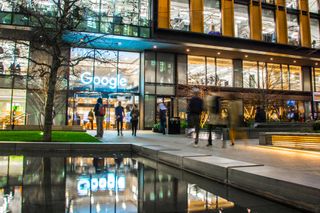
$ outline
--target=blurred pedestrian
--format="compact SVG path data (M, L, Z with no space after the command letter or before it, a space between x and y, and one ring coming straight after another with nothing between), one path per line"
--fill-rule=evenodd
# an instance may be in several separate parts
M235 99L236 98L233 94L229 103L228 113L229 123L230 132L229 133L231 144L233 146L235 144L236 130L240 125L241 109L241 105L240 101Z
M97 101L97 102L94 108L94 113L96 118L97 128L97 133L95 137L103 137L103 122L105 114L105 108L102 101L102 98L98 98Z
M88 118L91 128L91 130L93 130L93 126L94 114L92 109L91 109L88 114Z
M131 118L132 130L132 136L136 136L137 129L138 123L138 119L140 114L138 109L136 105L137 104L133 104L133 107L130 114Z
M159 109L160 125L160 130L163 134L164 136L165 134L166 122L167 108L164 102L164 99L162 99L162 101L159 105Z
M209 134L208 138L208 142L207 146L212 146L212 131L215 130L219 130L219 135L221 139L222 130L221 132L221 130L222 124L220 116L221 108L221 97L217 96L210 95L206 97L205 106L206 104L206 110L208 114L208 118L207 121Z
M115 109L116 121L116 123L118 135L119 137L120 133L122 137L123 135L123 118L125 117L124 113L124 109L121 105L121 100L120 102L119 100L118 105Z
M189 127L193 128L194 126L196 135L194 143L194 147L198 147L199 134L200 128L200 116L203 110L203 101L200 97L200 90L196 88L194 88L193 91L193 96L189 102L188 106L188 110L190 118L190 122Z
M256 110L255 119L255 128L258 124L262 123L265 123L266 121L266 114L265 110L262 107L258 106Z

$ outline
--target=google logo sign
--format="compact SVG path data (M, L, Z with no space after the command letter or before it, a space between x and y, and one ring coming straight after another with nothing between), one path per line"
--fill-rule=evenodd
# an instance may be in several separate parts
M117 77L112 77L102 76L104 77L94 76L94 78L90 72L85 72L81 74L81 82L84 84L91 84L103 86L110 87L108 88L114 89L118 86L122 87L126 87L128 82L127 79L123 78L120 78L120 75L117 75Z

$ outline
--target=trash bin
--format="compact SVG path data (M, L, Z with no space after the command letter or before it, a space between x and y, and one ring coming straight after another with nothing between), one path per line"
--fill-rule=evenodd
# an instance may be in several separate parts
M180 117L172 117L174 118L170 118L168 128L168 134L180 134Z

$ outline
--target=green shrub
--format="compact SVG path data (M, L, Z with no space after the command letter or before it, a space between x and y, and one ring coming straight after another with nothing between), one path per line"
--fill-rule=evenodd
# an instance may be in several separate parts
M180 128L184 129L187 128L188 124L186 120L181 120L180 123Z
M153 130L156 131L160 131L160 123L155 123L153 126Z
M320 130L320 121L317 121L313 123L313 130L316 130L314 131L319 130Z

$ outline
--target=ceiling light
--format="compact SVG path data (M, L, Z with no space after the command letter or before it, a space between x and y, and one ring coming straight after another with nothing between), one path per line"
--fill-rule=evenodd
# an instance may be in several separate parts
M273 61L273 58L270 58L271 61Z
M219 55L222 53L218 52L216 53Z
M155 45L152 46L154 47L152 48L157 49L157 46Z
M296 60L294 60L293 63L296 63Z
M190 52L190 49L186 49L186 52Z
M248 58L248 55L245 55L245 58Z
M122 46L122 42L118 42L119 47L121 44Z
M315 65L318 65L318 62L316 62Z

